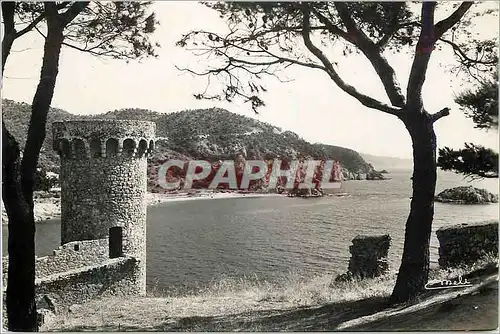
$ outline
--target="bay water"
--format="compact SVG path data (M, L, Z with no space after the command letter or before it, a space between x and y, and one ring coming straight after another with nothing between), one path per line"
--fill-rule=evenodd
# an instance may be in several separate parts
M255 278L269 282L278 282L290 274L306 279L320 274L339 274L346 271L349 258L349 246L353 238L360 234L374 235L389 233L392 239L389 255L392 267L397 269L402 252L405 222L409 211L411 192L411 170L400 170L389 173L390 180L372 181L344 181L343 188L347 195L308 199L281 197L207 199L179 202L168 202L149 207L147 223L147 274L148 286L164 290L193 291L223 279L237 279L242 280ZM499 218L498 204L480 205L461 205L436 203L433 230L445 225L471 222ZM49 255L60 243L60 220L54 219L36 225L36 252L38 256ZM440 171L438 175L437 192L454 186L473 185L498 194L498 179L469 182L459 175ZM431 241L431 263L436 266L438 255L438 242L434 232ZM3 255L7 254L7 227L2 225Z

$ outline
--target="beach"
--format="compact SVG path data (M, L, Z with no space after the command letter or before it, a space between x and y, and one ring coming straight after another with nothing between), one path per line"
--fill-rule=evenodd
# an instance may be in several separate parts
M146 196L146 202L148 206L157 205L163 203L170 202L189 201L194 200L215 199L242 198L261 197L269 197L284 196L273 193L249 193L232 191L222 192L212 192L204 190L206 191L188 192L179 192L168 194L154 193L148 192ZM61 205L60 196L51 196L48 192L41 195L35 196L35 206L34 210L35 220L38 223L51 219L60 218L61 212ZM2 224L7 224L8 222L7 216L2 200Z

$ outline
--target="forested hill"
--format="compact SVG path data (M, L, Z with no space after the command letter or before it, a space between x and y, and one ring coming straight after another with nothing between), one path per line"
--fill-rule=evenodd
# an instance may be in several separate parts
M158 139L154 154L149 163L154 165L168 158L175 157L188 159L192 158L216 160L230 159L241 153L246 159L267 159L278 157L294 159L298 156L332 159L340 161L345 170L351 175L356 174L366 173L374 169L356 151L337 146L318 144L312 144L304 140L294 133L251 118L232 113L226 110L216 108L199 110L187 110L168 114L142 109L123 109L92 116L79 116L60 109L52 108L48 115L47 134L43 147L40 163L52 170L58 168L58 157L52 150L51 125L53 121L61 120L103 118L148 120L156 122ZM7 127L16 138L24 145L30 114L30 105L3 99L2 104L3 118Z

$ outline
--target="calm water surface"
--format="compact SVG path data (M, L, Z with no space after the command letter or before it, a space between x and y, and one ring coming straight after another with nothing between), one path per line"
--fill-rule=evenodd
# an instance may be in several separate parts
M210 284L222 277L256 277L270 281L277 281L291 272L304 277L328 273L340 273L346 270L349 257L348 247L355 235L389 233L392 238L390 257L392 266L397 267L401 256L405 222L409 209L411 192L410 171L398 171L389 175L393 179L382 181L350 181L343 183L344 190L351 195L347 197L327 197L316 199L304 199L280 197L201 200L165 203L148 208L148 285L166 289L192 289ZM466 206L436 203L433 229L452 223L460 223L494 218L498 219L498 204ZM37 255L49 254L60 244L60 221L53 220L37 225L36 234ZM461 176L450 173L439 172L437 192L447 188L467 184ZM485 180L471 184L498 193L498 180ZM434 233L432 239L431 261L437 262L437 240ZM7 228L3 226L3 251L6 255Z

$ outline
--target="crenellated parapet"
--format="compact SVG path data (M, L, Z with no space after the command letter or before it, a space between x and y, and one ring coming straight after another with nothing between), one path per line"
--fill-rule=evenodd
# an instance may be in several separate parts
M88 159L111 158L117 156L124 156L134 158L141 158L149 156L152 152L154 148L154 144L155 124L151 122L119 120L80 120L76 121L53 122L53 148L62 158L69 159Z

